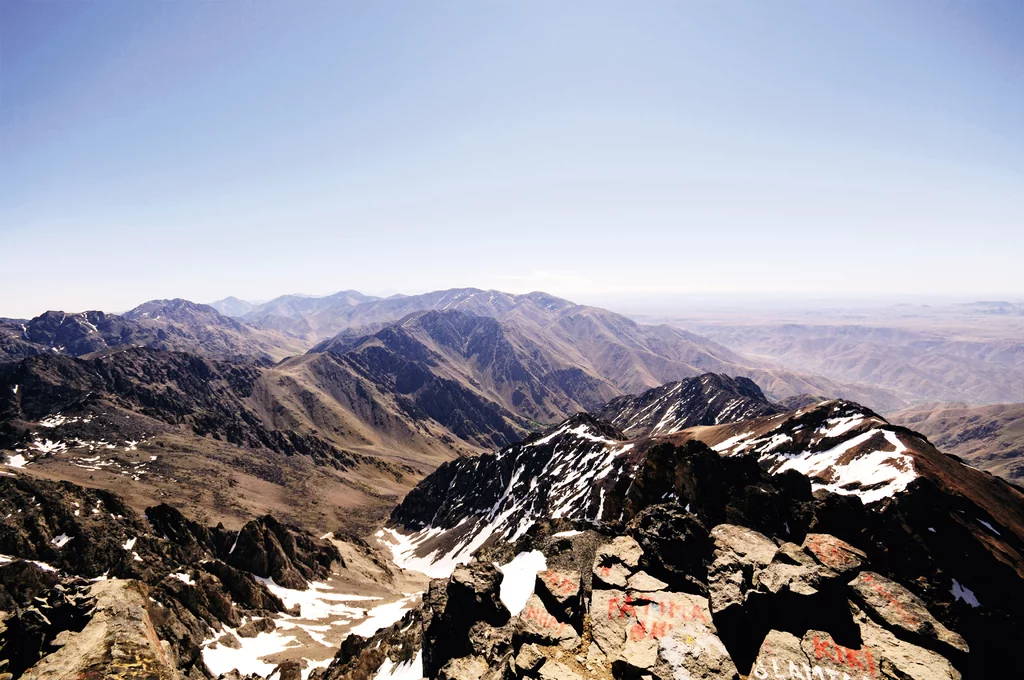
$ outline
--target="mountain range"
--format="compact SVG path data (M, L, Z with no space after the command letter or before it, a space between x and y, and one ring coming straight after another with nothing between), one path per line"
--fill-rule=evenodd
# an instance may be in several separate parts
M32 320L3 321L0 406L0 664L35 677L127 671L108 655L129 644L154 678L475 679L769 678L776 668L787 677L985 678L1014 672L1003 651L1024 633L1024 490L974 466L1014 475L1017 408L920 405L892 414L844 394L899 405L885 390L797 373L670 325L644 325L615 313L545 295L461 289L381 300L349 291L325 299L289 296L258 306L231 299L217 304L241 319L184 300L152 301L123 314L49 312Z

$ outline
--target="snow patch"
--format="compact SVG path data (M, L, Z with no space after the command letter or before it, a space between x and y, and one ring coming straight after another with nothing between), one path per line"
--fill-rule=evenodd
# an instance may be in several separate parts
M521 552L507 564L498 567L504 576L500 586L500 598L502 602L513 616L517 616L525 606L528 599L533 594L537 573L547 569L546 558L540 551Z
M971 590L963 586L955 579L953 579L951 592L955 599L962 600L972 607L976 608L980 606L980 603Z
M395 665L390 658L386 658L382 664L378 669L373 680L421 680L423 676L422 649L419 650L414 658L400 664Z

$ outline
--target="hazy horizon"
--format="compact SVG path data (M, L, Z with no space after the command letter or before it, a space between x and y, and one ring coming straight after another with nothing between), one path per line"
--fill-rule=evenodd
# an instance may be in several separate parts
M151 298L273 298L285 289L320 293L351 286L368 292L423 291L471 285L514 292L542 290L574 300L669 295L893 296L986 299L1024 296L1024 190L1024 3L1012 1L708 2L423 3L419 4L141 2L0 2L0 235L2 243L0 314L24 318L47 310L126 309Z

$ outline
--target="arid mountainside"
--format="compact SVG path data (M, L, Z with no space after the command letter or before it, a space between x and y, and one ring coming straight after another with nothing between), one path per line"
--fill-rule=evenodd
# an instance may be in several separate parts
M164 350L184 351L219 359L251 360L268 363L302 351L301 345L294 340L275 332L252 327L219 313L211 307L178 299L150 301L121 315L93 311L71 314L52 310L28 321L6 320L0 322L0 361L15 361L25 357L43 354L79 356L138 346Z
M1002 404L987 406L970 406L963 404L926 404L912 407L888 415L891 422L920 432L925 435L942 451L959 456L974 466L1019 484L1024 484L1024 404Z
M695 331L748 356L771 358L788 368L842 382L851 382L886 389L907 402L938 401L989 404L1024 401L1024 324L1019 315L992 315L983 307L968 307L945 314L921 311L866 318L844 318L816 320L808 313L786 323L769 318L756 323L738 318L694 318L674 321L682 327Z
M884 410L897 408L905 403L889 391L867 385L833 380L805 371L787 368L772 360L741 355L716 342L669 325L644 325L608 310L578 304L541 292L519 295L473 289L454 289L413 296L401 296L358 303L351 290L339 295L353 304L331 305L309 312L294 312L297 319L315 318L318 332L300 332L294 336L304 342L346 347L354 340L422 311L458 312L496 319L517 346L531 345L543 354L547 363L569 366L573 371L565 380L596 379L614 386L622 394L635 394L665 383L710 372L749 377L774 399L781 400L806 393L847 398ZM241 318L255 324L262 323L251 313ZM310 307L309 299L299 298Z

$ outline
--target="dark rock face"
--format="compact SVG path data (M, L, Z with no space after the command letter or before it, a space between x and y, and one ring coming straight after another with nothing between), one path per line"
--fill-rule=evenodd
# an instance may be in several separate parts
M627 395L616 398L596 411L595 415L620 429L629 437L636 437L671 434L686 428L701 425L716 425L781 413L782 408L769 402L757 385L749 379L708 373L704 375L656 387L637 396Z
M888 650L884 667L917 678L896 651L900 644L938 656L953 672L976 679L1012 672L998 649L1024 633L1023 602L1024 546L1012 518L1021 511L1007 486L935 453L915 451L924 473L882 503L866 507L857 497L812 490L808 478L794 471L771 475L750 455L721 455L699 442L677 438L626 441L616 429L579 415L551 431L496 454L446 465L417 488L392 515L393 524L406 531L431 531L419 554L454 555L471 541L482 544L477 557L507 563L517 552L541 549L548 558L549 571L573 570L556 544L581 538L554 539L551 535L566 528L598 530L603 544L594 550L598 568L584 571L580 588L585 604L589 593L619 592L624 599L650 601L665 593L706 598L716 636L740 675L752 672L766 636L774 630L803 640L807 631L820 631L845 650L862 650L868 635ZM540 580L534 589L545 621L554 620L584 633L595 625L593 614L611 598L586 606L583 626L554 597L546 581ZM832 404L808 411L799 423L815 432L838 432L849 415ZM631 653L610 663L621 675L655 673L639 663L652 657ZM874 591L859 593L852 587L870 571L897 604ZM467 647L454 650L442 658L475 663L486 656ZM544 653L559 646L557 638L530 640ZM888 427L879 417L867 414L861 428ZM1004 512L984 500L989 491L1007 502ZM899 621L900 609L913 612L915 625ZM917 435L891 430L905 444ZM768 418L768 428L787 420Z
M139 640L140 649L168 659L169 669L205 674L200 646L213 628L242 626L243 618L249 619L245 629L254 635L273 626L269 614L286 611L284 605L257 577L269 578L296 589L328 576L332 562L341 558L336 548L266 516L251 521L238 532L200 526L166 504L148 509L146 518L139 517L114 494L19 476L0 479L0 554L21 558L0 566L0 608L12 613L0 638L0 657L17 650L10 667L24 670L55 649L52 641L81 630L95 617L88 596L91 585L80 577L117 579L108 583L135 584L145 592L146 617L133 610L110 618L104 625L128 625L131 630L151 630L152 638L168 642L167 650Z
M323 579L329 575L332 562L342 560L335 546L314 544L308 537L287 529L271 516L267 515L247 523L238 533L231 547L222 557L228 564L261 577L270 578L283 587L301 590L307 588L308 580Z
M56 413L86 417L111 409L126 409L163 423L168 429L183 428L197 436L215 436L240 447L269 450L288 455L307 455L320 464L346 470L360 464L377 464L376 459L340 450L319 436L275 429L267 425L245 402L254 392L264 369L255 364L218 361L190 354L135 347L93 359L53 356L32 357L15 364L0 365L0 422L5 423L0 433L0 447L25 449L31 429L23 425ZM102 438L81 424L60 430L67 439ZM140 439L139 433L124 430L127 437ZM108 427L102 436L110 435Z
M235 320L220 314L212 307L180 299L150 301L122 315L106 314L100 310L75 313L49 311L31 320L0 322L0 361L16 361L28 356L45 355L81 356L101 352L139 346L160 350L186 351L220 359L254 361L266 364L270 362L269 350L278 350L266 335Z

